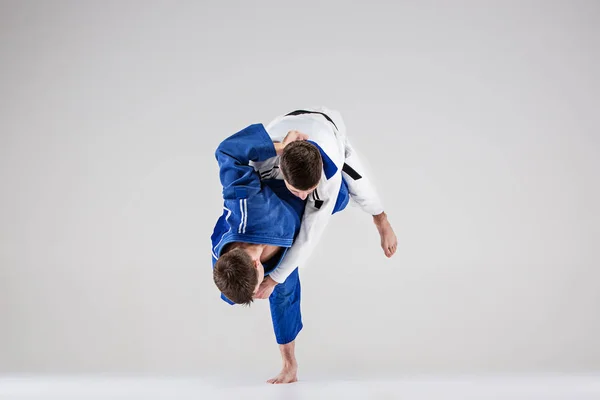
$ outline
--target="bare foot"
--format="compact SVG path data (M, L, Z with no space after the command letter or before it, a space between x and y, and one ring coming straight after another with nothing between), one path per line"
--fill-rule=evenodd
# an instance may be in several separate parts
M374 221L380 235L381 241L381 246L383 250L385 255L389 258L394 255L397 249L397 238L389 222L385 213L383 213L373 217Z
M274 378L268 380L267 383L274 384L285 384L290 383L297 382L297 366L293 366L291 367L284 367L279 374Z

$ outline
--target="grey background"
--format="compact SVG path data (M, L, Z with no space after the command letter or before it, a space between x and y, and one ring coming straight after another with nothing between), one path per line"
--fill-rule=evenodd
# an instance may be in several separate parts
M583 371L600 370L600 216L599 105L600 3L592 1L314 2L127 2L1 1L0 14L0 373L89 373L218 374L228 371L276 372L279 362L266 301L246 309L223 304L211 279L209 236L222 207L214 150L220 140L251 123L262 122L299 107L322 104L342 111L355 145L365 157L399 238L399 253L390 261L383 256L371 219L355 207L335 216L308 267L302 271L304 326L296 347L302 373L350 375L455 372Z

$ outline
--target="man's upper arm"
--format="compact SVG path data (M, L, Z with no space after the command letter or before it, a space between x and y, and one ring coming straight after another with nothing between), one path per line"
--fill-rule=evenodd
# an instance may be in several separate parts
M220 180L223 187L223 195L224 199L228 199L247 198L260 191L260 177L255 173L254 168L250 165L250 161L262 161L270 158L276 155L275 149L271 140L261 124L256 124L248 127L222 141L216 150L215 154L219 167Z

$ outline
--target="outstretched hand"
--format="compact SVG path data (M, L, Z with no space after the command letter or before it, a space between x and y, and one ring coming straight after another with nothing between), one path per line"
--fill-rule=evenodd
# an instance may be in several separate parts
M254 299L268 299L272 293L275 287L278 283L271 278L271 277L268 276L264 278L264 279L261 283L257 291L254 295Z
M383 211L382 213L373 217L374 222L377 228L380 235L381 242L381 246L384 252L385 256L389 258L393 256L397 249L397 238L387 218L387 216Z

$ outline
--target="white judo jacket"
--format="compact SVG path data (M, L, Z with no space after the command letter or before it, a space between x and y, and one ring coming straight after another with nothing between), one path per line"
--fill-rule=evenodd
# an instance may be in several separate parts
M315 142L336 166L324 172L317 188L307 199L300 230L292 246L279 266L269 276L280 284L298 267L304 266L322 235L332 215L344 179L346 183L350 197L362 210L371 215L377 215L383 212L383 207L376 191L369 179L356 151L351 145L346 135L346 127L339 112L323 107L302 109L286 115L279 116L266 126L266 130L273 141L281 142L290 130L296 130L309 135L308 140ZM260 162L253 162L252 166L260 175L262 179L283 179L279 166L279 156Z

